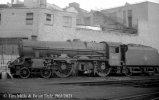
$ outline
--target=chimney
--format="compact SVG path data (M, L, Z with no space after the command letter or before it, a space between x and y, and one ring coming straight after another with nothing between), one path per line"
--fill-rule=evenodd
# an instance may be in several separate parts
M18 4L19 2L19 0L13 0L13 4Z
M40 7L45 8L46 8L47 4L47 0L39 0L39 3Z
M73 2L74 3L69 3L69 7L71 7L80 8L80 7L79 3Z
M14 0L11 0L11 7L12 7Z
M24 5L27 7L33 8L31 7L35 8L39 7L46 8L47 2L47 0L24 0Z
M7 1L7 6L10 7L12 7L12 4L8 2Z

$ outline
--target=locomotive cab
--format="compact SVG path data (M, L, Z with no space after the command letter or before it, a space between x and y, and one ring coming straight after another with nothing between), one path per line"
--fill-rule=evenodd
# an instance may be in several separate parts
M127 68L126 65L126 53L128 48L127 45L125 45L121 43L116 43L110 42L112 43L108 43L109 47L109 66L111 66L111 73L121 74L130 75L130 73L129 73Z
M121 66L121 52L120 47L121 43L116 43L110 42L112 43L108 43L109 47L109 65L112 66Z

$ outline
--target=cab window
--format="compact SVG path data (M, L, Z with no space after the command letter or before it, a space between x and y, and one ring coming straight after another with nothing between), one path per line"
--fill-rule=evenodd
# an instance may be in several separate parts
M119 47L116 47L115 49L115 53L119 53Z
M112 46L111 49L111 53L115 53L113 54L118 53L119 53L119 47Z

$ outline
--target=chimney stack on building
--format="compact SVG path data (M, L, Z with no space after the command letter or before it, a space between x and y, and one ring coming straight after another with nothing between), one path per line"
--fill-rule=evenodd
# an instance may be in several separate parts
M69 7L71 7L80 8L80 7L79 3L73 2L74 3L69 3Z
M47 5L47 0L39 0L39 3L40 7L45 8Z
M19 4L21 2L18 0L11 0L11 4Z
M12 7L14 0L11 0L11 6L9 7Z
M32 7L30 8L34 7L32 8L36 7L35 8L37 7L46 8L47 4L47 0L24 0L24 5L27 7Z
M19 2L19 0L13 0L13 4L18 4Z

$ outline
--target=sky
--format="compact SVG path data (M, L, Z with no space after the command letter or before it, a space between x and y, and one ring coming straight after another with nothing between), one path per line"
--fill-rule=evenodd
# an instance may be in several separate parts
M111 8L125 5L126 2L131 4L138 3L146 1L150 1L152 2L159 3L159 0L47 0L48 3L57 5L58 6L62 8L66 8L64 7L68 6L68 4L72 2L76 2L80 4L80 7L86 10L90 11L91 9L94 10L98 10L107 9ZM6 4L7 2L11 2L11 0L0 0L0 4ZM24 0L19 0L22 1Z

